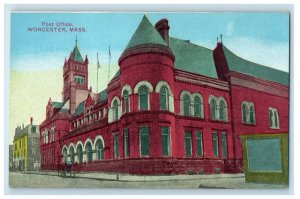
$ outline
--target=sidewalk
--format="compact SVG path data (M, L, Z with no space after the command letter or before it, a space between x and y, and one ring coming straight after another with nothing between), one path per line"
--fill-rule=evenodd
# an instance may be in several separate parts
M144 176L127 174L119 173L100 173L94 172L96 173L82 173L76 174L76 177L88 178L93 179L98 179L115 180L133 182L140 182L167 181L186 180L205 179L209 179L230 178L244 178L244 174L219 174L199 175L159 175L147 176L149 175Z
M197 187L207 189L207 188L228 189L286 189L289 187L286 185L269 184L249 183L245 183L245 174L215 174L193 175L179 175L157 176L159 175L151 176L143 176L127 174L119 173L110 173L88 172L82 173L77 173L75 178L90 179L104 181L118 182L129 183L145 183L151 185L154 183L160 184L171 183L175 182L182 184L184 183L189 184L197 184ZM44 175L58 176L58 172L48 171L44 171L35 174Z

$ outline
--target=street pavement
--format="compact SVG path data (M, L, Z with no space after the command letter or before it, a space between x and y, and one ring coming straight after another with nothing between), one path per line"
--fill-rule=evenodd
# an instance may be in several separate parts
M150 188L169 189L197 189L201 188L206 189L210 188L227 189L285 189L289 188L285 185L260 184L256 183L246 183L245 178L243 174L222 174L200 175L183 175L161 176L141 176L125 174L107 173L82 173L78 174L74 177L69 177L63 178L57 175L57 172L37 172L33 173L11 172L9 174L9 184L10 188L113 188L124 189L122 188L137 189L141 188L144 189Z

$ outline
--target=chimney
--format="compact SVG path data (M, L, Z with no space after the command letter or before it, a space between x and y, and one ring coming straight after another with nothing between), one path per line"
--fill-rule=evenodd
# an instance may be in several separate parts
M168 24L168 20L166 19L162 19L160 20L156 23L155 27L160 34L163 38L164 40L167 44L169 47L169 30L170 28Z
M33 123L33 119L34 118L30 117L30 122L31 126Z

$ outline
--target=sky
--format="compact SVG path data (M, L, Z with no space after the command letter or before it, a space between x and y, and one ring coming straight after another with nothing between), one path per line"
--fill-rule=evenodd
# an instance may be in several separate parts
M96 71L97 51L99 55L100 64L98 90L104 90L108 82L118 69L118 60L134 32L145 14L153 25L162 18L168 18L170 27L170 36L190 41L198 45L214 49L219 35L223 34L223 43L233 52L244 59L284 71L289 71L289 14L281 12L224 12L206 13L200 13L15 13L11 14L10 85L10 122L9 126L10 136L10 143L12 143L15 126L29 123L29 118L33 116L35 124L40 124L45 117L45 107L50 96L53 101L61 101L62 81L62 68L65 57L69 57L70 53L74 47L76 36L82 56L88 55L89 61L89 85L93 87L93 91L97 90ZM29 31L30 28L55 28L65 28L69 32L37 32ZM84 29L84 32L70 32L68 23L72 24L71 28ZM111 50L110 74L108 74L108 66L109 58L108 53L109 45Z

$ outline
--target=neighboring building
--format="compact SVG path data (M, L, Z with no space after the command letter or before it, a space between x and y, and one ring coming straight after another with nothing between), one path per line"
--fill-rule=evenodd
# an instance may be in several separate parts
M46 108L46 119L40 124L41 136L40 142L41 148L41 169L46 170L55 170L63 162L69 160L76 163L74 168L83 171L98 171L121 172L140 174L204 173L225 173L244 172L242 163L243 155L240 135L253 134L263 132L268 134L288 132L288 92L289 74L242 59L229 50L222 42L218 42L214 50L208 49L180 39L169 36L169 27L167 19L162 19L153 27L145 15L119 59L120 69L110 82L105 90L99 93L94 93L88 87L88 58L83 59L79 50L77 42L68 60L65 60L63 71L64 82L62 96L62 102L53 102L50 98Z
M12 171L13 169L13 145L9 145L9 171Z
M14 169L16 170L23 171L27 171L38 170L40 166L40 147L39 143L40 137L39 126L37 125L33 125L32 122L32 117L30 120L30 124L25 127L24 128L24 124L22 127L18 126L15 130L15 134L13 144L13 155Z

